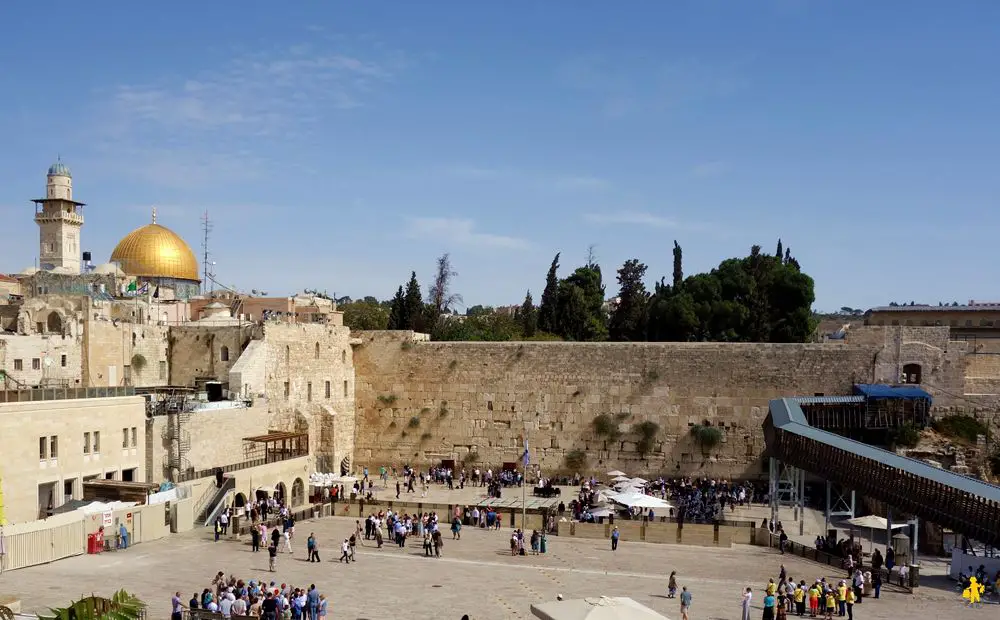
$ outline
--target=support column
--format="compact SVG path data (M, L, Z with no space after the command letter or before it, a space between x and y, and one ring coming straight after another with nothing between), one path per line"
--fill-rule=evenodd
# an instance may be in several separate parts
M825 528L823 534L825 538L830 528L832 505L831 507L832 499L832 484L830 481L826 481L825 486L826 499L825 506Z
M913 527L911 543L912 548L911 555L911 565L919 565L918 554L919 526L920 521L918 517L914 516L910 523Z
M771 523L777 523L778 519L778 466L778 460L772 457L769 460L769 499L771 511Z
M804 502L805 494L805 479L806 475L804 470L800 470L800 475L799 480L800 484L798 496L799 502L799 535L804 536L804 520L805 500Z

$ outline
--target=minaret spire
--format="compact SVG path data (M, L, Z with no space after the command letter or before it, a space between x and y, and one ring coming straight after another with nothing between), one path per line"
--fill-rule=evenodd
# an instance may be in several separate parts
M152 209L152 223L156 225L156 221L157 211L155 205Z

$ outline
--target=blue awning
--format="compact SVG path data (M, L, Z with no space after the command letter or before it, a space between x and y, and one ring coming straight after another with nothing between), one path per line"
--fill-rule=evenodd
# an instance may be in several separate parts
M915 400L925 399L932 402L931 394L920 388L912 385L859 384L854 384L853 389L855 394L862 395L868 398L885 398Z

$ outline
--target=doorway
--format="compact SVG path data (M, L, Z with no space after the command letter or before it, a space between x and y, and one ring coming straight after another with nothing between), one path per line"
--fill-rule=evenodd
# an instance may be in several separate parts
M48 483L42 483L38 485L38 519L44 519L51 515L51 511L56 507L56 482L50 482Z

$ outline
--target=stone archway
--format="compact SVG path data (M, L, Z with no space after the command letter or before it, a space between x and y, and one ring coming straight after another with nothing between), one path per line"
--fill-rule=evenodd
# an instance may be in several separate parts
M305 500L305 488L303 480L300 478L296 478L293 483L291 490L291 498L290 507L296 507L302 505Z
M243 508L246 504L246 496L242 493L237 493L234 499L234 508Z
M53 311L48 314L46 321L46 329L49 334L59 334L63 333L64 321L59 312Z
M282 482L278 482L275 486L275 492L274 496L276 500L287 505L288 498L287 489L286 485Z
M918 384L922 383L922 366L917 363L909 363L902 366L902 383L911 384Z

